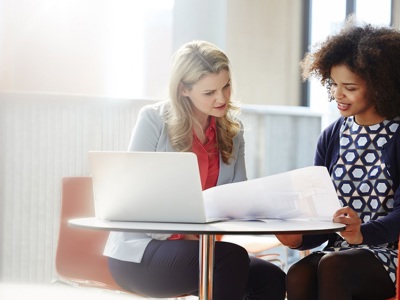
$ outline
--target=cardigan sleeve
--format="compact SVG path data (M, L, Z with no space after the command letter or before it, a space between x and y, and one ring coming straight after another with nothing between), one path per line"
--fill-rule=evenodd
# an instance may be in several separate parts
M392 177L394 193L393 200L393 210L385 216L383 216L376 220L372 220L361 225L361 231L363 235L363 243L367 244L376 245L392 242L397 242L399 238L400 228L400 193L399 184L400 162L400 132L399 129L392 138L391 142L384 146L382 159Z

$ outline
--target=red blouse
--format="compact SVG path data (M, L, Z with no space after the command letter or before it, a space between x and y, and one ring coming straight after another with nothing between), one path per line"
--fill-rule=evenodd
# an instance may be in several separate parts
M211 117L210 124L205 133L207 140L205 144L202 144L199 140L194 131L193 132L193 139L192 152L197 155L202 187L203 190L216 186L218 178L219 172L219 150L217 145L217 141L216 122L215 117Z

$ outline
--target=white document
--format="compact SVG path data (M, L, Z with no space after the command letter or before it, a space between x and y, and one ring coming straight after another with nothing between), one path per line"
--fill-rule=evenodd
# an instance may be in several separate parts
M214 187L203 191L204 198L207 217L217 217L237 219L266 219L270 218L281 219L313 219L331 221L334 212L341 207L332 181L326 168L319 166L311 166L273 175L236 183L227 184Z

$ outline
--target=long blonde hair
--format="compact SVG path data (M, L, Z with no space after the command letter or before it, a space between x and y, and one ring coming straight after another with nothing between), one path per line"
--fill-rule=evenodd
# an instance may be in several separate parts
M193 140L192 128L197 122L194 116L190 102L180 92L180 85L182 84L189 88L205 75L210 74L216 74L223 70L227 70L231 76L230 61L223 51L213 44L205 41L193 41L183 45L178 49L174 56L170 78L169 87L170 107L165 117L168 128L169 137L173 148L177 151L191 151ZM240 131L240 125L235 116L239 111L239 106L230 100L228 103L228 110L224 117L216 118L216 122L218 145L224 163L228 164L232 156L233 146L233 137Z

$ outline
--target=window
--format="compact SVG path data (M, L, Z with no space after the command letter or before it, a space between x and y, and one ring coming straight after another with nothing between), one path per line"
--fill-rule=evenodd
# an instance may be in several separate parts
M391 25L392 0L309 0L309 11L310 17L308 21L308 34L308 45L312 45L317 42L322 41L329 35L339 31L347 15L354 13L358 20L380 25ZM326 88L321 86L319 81L315 79L311 79L305 87L308 98L308 104L312 110L324 113L322 127L324 128L335 119L339 116L339 114L334 103L329 103ZM307 51L310 49L304 49Z

